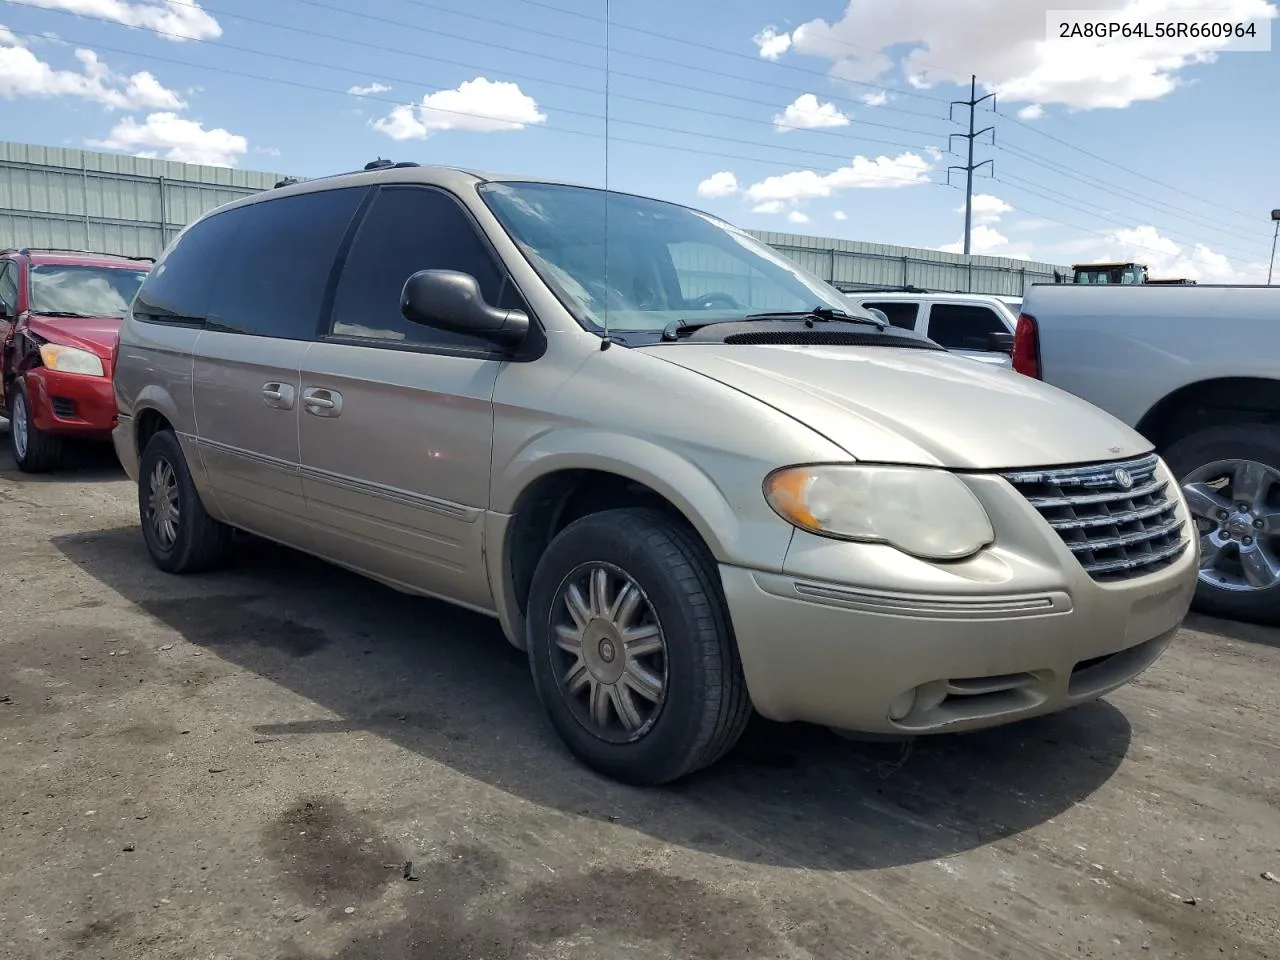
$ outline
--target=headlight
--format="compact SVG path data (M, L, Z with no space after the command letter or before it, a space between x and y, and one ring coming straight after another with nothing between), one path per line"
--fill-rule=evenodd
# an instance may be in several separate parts
M90 352L69 346L47 343L40 346L39 350L42 362L46 368L59 372L92 376L104 376L104 370L101 360Z
M986 512L974 494L960 479L945 470L851 464L789 467L776 471L765 478L764 493L773 510L793 525L818 535L840 539L889 544L913 556L929 560L955 560L967 558L994 540L994 533Z

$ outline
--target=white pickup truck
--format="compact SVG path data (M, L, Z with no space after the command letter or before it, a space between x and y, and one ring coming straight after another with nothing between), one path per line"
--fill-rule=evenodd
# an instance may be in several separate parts
M1280 286L1036 285L1025 296L1015 335L1013 366L1018 372L1050 383L1097 405L1137 429L1157 449L1182 483L1199 529L1201 568L1195 606L1202 611L1236 619L1280 623ZM1125 536L1130 527L1117 523L1116 537Z
M895 291L856 291L845 296L857 306L880 311L893 326L916 331L950 350L983 362L1009 366L1010 360L1008 351L1022 298L990 294Z

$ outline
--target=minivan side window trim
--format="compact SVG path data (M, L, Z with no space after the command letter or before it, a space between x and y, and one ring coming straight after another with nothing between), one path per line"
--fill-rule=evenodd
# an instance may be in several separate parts
M379 185L373 189L360 208L340 246L331 279L332 287L326 291L325 308L317 338L321 342L414 353L500 361L529 362L542 356L546 348L546 338L543 326L507 265L474 214L456 194L436 185L402 182ZM351 251L376 199L384 192L393 192L399 190L425 191L443 196L459 210L503 279L499 297L505 300L508 289L514 290L530 319L529 335L517 351L505 351L495 346L411 342L333 333L337 291Z

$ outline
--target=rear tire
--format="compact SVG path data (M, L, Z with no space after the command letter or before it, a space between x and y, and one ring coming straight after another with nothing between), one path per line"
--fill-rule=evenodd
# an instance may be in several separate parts
M12 386L7 402L10 418L10 451L18 468L25 473L43 473L57 469L62 463L64 451L64 437L38 429L33 421L27 389L22 380L18 378Z
M139 513L144 539L154 563L163 571L175 574L186 574L213 568L224 561L229 551L232 529L207 515L196 489L175 433L166 429L157 432L149 439L140 461L138 488Z
M572 753L588 766L615 779L640 786L666 783L715 762L739 740L752 710L714 559L690 530L658 510L629 508L604 511L575 521L558 534L540 560L532 582L527 615L527 649L535 687L553 725Z
M1280 623L1280 427L1265 425L1234 425L1202 430L1178 440L1164 451L1164 459L1183 487L1196 522L1201 543L1202 568L1193 606L1200 612L1229 619L1265 623Z

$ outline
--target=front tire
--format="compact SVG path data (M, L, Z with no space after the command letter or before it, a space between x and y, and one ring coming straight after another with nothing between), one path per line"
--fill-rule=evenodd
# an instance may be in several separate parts
M229 552L231 528L210 517L205 510L193 482L178 440L171 430L160 430L147 443L140 461L138 492L140 520L147 548L156 566L167 573L184 574L210 569L220 564Z
M616 508L571 522L553 541L539 562L532 582L527 615L527 647L535 688L556 730L574 755L587 765L615 779L640 786L666 783L715 762L737 742L752 711L714 559L690 530L657 510Z
M1182 485L1198 529L1201 547L1201 569L1193 607L1203 613L1241 621L1280 623L1280 427L1265 425L1240 425L1202 430L1177 441L1164 452L1165 461Z
M7 404L10 416L10 450L17 467L25 473L42 473L54 470L62 463L64 450L64 438L39 429L33 421L28 393L25 385L20 378L12 385Z

